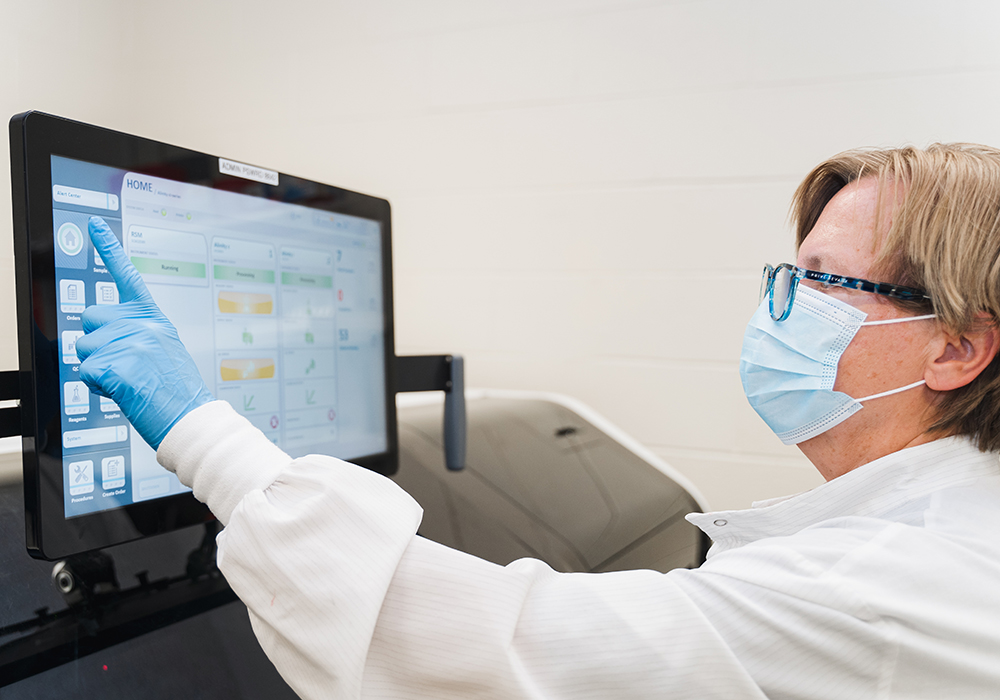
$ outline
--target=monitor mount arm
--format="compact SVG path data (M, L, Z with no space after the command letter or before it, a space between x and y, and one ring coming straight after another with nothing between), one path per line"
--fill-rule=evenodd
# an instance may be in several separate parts
M0 408L0 438L21 435L20 408L14 407ZM0 401L18 400L20 396L18 371L14 370L0 372Z
M466 414L464 392L464 361L460 355L425 355L421 356L394 356L394 369L396 380L395 393L426 391L445 391L444 416L444 448L446 467L453 472L464 469L466 454ZM0 408L0 438L21 435L20 407ZM20 396L18 371L0 371L0 401L18 400Z
M465 468L466 450L466 415L464 385L464 359L458 355L429 355L425 356L395 356L396 393L426 391L445 391L443 436L446 467L451 471L459 471Z

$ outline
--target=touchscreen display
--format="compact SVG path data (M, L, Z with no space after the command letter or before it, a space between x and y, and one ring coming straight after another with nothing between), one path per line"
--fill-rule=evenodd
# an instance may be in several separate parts
M214 397L228 402L293 458L315 452L347 459L384 452L387 448L381 228L377 221L51 156L54 260L58 311L57 318L65 516L72 517L184 492L175 476L157 465L154 452L134 431L113 402L91 394L80 379L75 343L82 333L81 313L92 304L118 304L118 290L88 238L88 218L100 214L116 233L157 303L175 326Z

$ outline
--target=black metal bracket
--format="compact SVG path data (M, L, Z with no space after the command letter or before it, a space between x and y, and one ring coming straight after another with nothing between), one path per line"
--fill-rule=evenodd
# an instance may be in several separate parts
M21 435L20 409L16 407L0 408L0 438ZM0 401L15 400L20 398L18 370L0 372Z
M429 355L425 356L395 356L396 393L424 391L445 391L445 418L444 429L446 464L448 469L456 471L464 468L466 449L466 429L464 391L464 362L460 355ZM21 435L20 407L0 408L0 437ZM0 372L0 401L20 399L19 372L14 370Z
M444 448L446 467L452 471L464 470L466 454L466 414L464 388L464 359L457 355L430 355L426 356L395 356L396 393L426 391L445 391L444 418Z

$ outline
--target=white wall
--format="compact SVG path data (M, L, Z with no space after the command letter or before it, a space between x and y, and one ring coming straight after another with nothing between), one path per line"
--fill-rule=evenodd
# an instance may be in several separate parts
M747 405L740 387L737 364L743 328L755 305L761 263L793 258L785 213L797 181L820 159L851 146L966 140L1000 145L1000 4L985 0L943 3L929 0L812 2L725 0L682 1L618 0L371 0L351 2L78 2L4 2L0 32L0 113L39 109L388 197L394 208L398 353L463 352L470 385L562 391L593 406L691 477L716 507L740 507L752 500L810 487L820 479L795 449L782 447ZM0 181L0 366L16 367L8 182L5 170Z

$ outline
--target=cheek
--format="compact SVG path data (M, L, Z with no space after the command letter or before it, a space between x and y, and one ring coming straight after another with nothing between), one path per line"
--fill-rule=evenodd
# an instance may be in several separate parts
M862 396L902 386L917 380L922 376L921 368L923 360L912 328L906 328L906 323L898 326L874 327L864 327L860 329L841 357L834 388L856 398Z
M873 366L872 357L872 348L856 336L840 358L837 370L837 374L834 385L834 390L845 393L854 397L858 396L858 389L864 385L871 372Z

